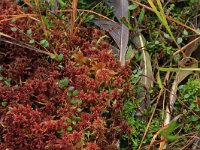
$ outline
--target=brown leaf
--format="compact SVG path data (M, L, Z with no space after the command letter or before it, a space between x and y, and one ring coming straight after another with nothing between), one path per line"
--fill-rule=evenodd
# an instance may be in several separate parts
M106 64L101 62L94 62L96 63L92 64L92 66L91 70L95 71L103 69L106 67Z
M74 54L73 54L71 58L73 58L74 59L76 63L83 64L87 62L88 58L84 57L83 53L81 53L83 52L79 50L79 51Z

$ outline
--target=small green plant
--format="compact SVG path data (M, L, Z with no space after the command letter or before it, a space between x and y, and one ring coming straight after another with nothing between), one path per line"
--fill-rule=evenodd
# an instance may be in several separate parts
M131 101L127 101L124 105L124 112L123 114L125 118L129 123L131 127L131 131L130 135L124 135L122 139L122 147L127 147L127 141L132 141L129 143L133 143L132 144L128 146L131 146L131 149L137 149L141 141L143 135L147 125L146 119L145 121L144 118L139 118L135 116L135 114L138 109L138 107L134 101L136 100L129 100ZM152 120L149 130L149 132L145 140L144 141L144 145L146 142L146 144L150 143L151 140L154 134L159 128L159 118ZM150 112L145 112L144 110L144 113L145 117L150 117L148 116L152 113ZM123 141L126 141L124 144Z
M3 102L0 104L4 107L7 106L8 102Z
M45 39L43 40L42 41L41 39L40 44L45 47L49 47L49 42Z
M70 97L74 97L78 95L79 91L74 89L76 88L72 86L70 86L68 87L67 96Z
M63 54L59 54L57 57L58 62L59 61L62 61L63 59Z
M160 134L169 141L174 141L179 137L177 135L173 135L174 130L178 127L176 126L178 126L176 121L172 120L168 126L167 128L162 131L161 132Z
M73 130L72 126L68 126L67 129L67 131L71 132Z
M10 29L14 32L16 32L18 29L14 27L13 27Z
M35 41L36 40L32 39L28 42L31 44L35 43Z
M200 121L199 115L200 113L199 105L200 89L200 80L198 79L190 78L187 83L179 86L179 89L180 101L177 102L176 105L182 105L182 107L176 110L178 114L178 112L183 112L184 117L185 118L181 121L184 122L184 127L182 131L183 133L187 133L197 131L199 131L200 129L199 121Z
M31 35L32 33L32 29L28 29L27 32L28 35Z
M82 104L82 100L78 99L75 99L71 101L70 104L73 105L78 104L78 105Z
M4 84L6 85L10 85L12 80L11 78L4 78Z
M181 97L181 98L190 108L191 109L197 109L198 102L197 104L196 98L198 99L200 96L200 80L198 79L196 79L190 78L186 84L185 85L181 85L179 86L179 90Z
M58 84L59 84L59 87L62 88L67 87L69 85L69 81L68 78L63 78L65 79L60 80Z

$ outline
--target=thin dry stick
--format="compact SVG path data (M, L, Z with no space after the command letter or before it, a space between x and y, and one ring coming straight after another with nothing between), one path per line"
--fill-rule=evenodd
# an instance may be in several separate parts
M40 20L37 19L33 17L29 16L27 17L31 19L39 22ZM19 12L23 14L25 14L25 12L23 10L19 9L18 10ZM33 8L34 7L30 8L33 9ZM28 0L23 0L26 1ZM29 7L31 7L30 5ZM27 3L27 5L28 5L28 4Z
M55 55L51 53L46 51L41 50L32 46L25 43L20 42L15 40L16 39L8 39L0 38L0 41L15 45L20 46L20 47L35 51L36 52L38 52L49 56L53 56Z
M82 18L79 22L77 26L75 32L74 30L74 35L77 35L75 34L79 31L78 30L82 24L84 20L85 18L86 20L86 18L90 12L86 12L88 13L85 15L86 16ZM98 4L92 8L91 9L90 11L93 11L96 7ZM81 16L84 12L83 11L80 15L80 18Z
M73 36L74 27L76 16L77 7L77 3L78 1L77 0L73 0L72 5L71 19L71 26L70 31L70 35Z
M149 145L148 150L150 150L152 145L155 143L156 139L157 136L164 130L168 128L168 125L163 127L158 131L156 133L156 135L155 133ZM163 138L161 141L164 140L164 141L167 140ZM159 150L160 150L160 149L159 148Z
M84 12L88 12L96 15L100 17L108 20L112 22L116 22L115 21L103 15L90 10L78 9L77 10L77 11ZM72 12L72 9L68 9L64 10L54 10L50 12L54 12L52 13L56 12Z
M33 7L29 0L23 0L25 4L31 8L32 10L33 8Z
M174 56L186 49L186 48L199 40L200 43L200 35L199 37L193 40L179 50L177 51L173 54Z
M0 39L2 35L3 36L7 38L14 39L14 38L8 35L1 32L0 33Z
M8 18L0 20L0 23L14 19L24 18L27 17L31 17L29 18L33 19L32 16L36 16L36 14L21 14L19 15L11 15L7 16L11 18ZM35 18L34 19L35 21Z
M181 141L183 141L185 138L190 137L196 137L197 140L198 138L198 137L193 135L197 134L197 132L190 132L192 133L188 133L183 135L178 138L180 139L175 141L171 144L170 144L168 148L171 149L173 148L171 147L175 147L175 145Z
M159 101L164 90L164 86L160 91L155 105L153 112L148 123L144 134L140 143L138 150L140 150L143 142L146 136L147 132L149 128L154 115Z
M155 105L153 112L150 118L148 123L144 134L140 143L138 150L140 150L143 142L145 138L149 128L154 115L159 101L164 90L165 89L164 86L163 86L160 91ZM168 79L170 72L167 72L166 76L165 77L164 82L165 84Z
M195 136L191 137L193 138L187 143L189 144L187 144L180 149L180 150L184 150L190 146L190 145L194 143L194 141L198 138Z

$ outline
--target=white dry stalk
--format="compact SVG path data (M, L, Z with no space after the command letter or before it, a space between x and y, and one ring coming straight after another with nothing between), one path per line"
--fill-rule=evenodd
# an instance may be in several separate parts
M176 95L178 87L179 84L188 76L193 72L191 71L179 71L176 73L176 77L173 83L170 94L169 99L169 107L166 107L166 112L165 110L166 117L164 121L164 126L168 125L169 124L171 120L171 116L174 106L174 104L176 100ZM198 68L198 61L193 58L192 57L192 61L195 62L190 66L187 67L189 68ZM160 143L160 148L165 149L166 149L166 145L164 140L163 142ZM161 146L164 145L163 147Z
M170 98L169 104L170 102L169 107L166 108L166 112L164 113L166 113L166 117L164 122L164 126L169 124L171 119L171 113L173 109L175 101L176 101L176 96L178 84L177 79L177 75L178 77L179 71L176 76L176 78L173 83L172 88L171 90L169 100Z

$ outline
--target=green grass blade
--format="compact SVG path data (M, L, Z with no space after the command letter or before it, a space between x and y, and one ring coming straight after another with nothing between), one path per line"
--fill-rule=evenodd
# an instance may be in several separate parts
M168 71L172 72L179 71L200 71L200 68L166 68L160 67L159 70L162 71Z
M156 0L157 2L158 8L159 6L160 11L158 11L156 7L152 1L153 0L148 0L148 2L154 11L161 22L165 28L166 28L170 35L172 39L178 47L179 47L179 46L175 39L173 35L173 33L172 33L167 21L163 8L161 3L160 0Z

